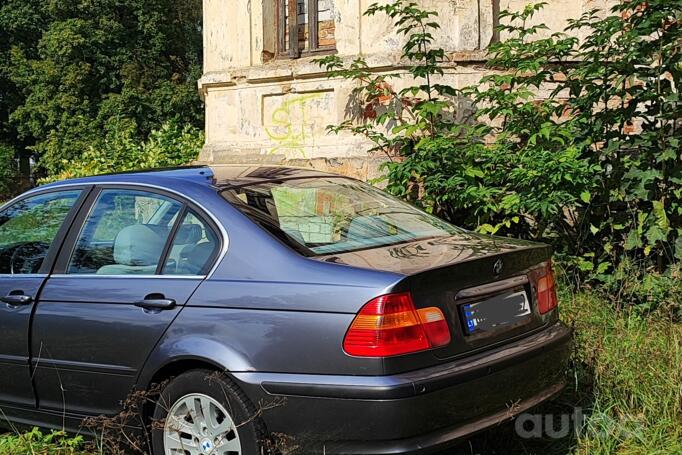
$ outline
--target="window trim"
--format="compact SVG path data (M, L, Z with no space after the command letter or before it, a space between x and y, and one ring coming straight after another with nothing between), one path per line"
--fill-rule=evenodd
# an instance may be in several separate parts
M142 183L98 182L92 188L78 215L72 223L63 243L52 272L52 277L93 278L171 278L186 279L191 278L202 279L210 279L226 255L229 245L229 237L224 227L212 213L196 201L176 191L160 186ZM114 275L68 274L68 266L77 244L83 226L102 191L111 189L134 190L156 194L173 199L182 205L181 211L188 207L195 211L209 227L213 229L219 243L218 254L214 255L212 264L207 274L195 276L164 275L158 274L150 275ZM159 264L164 264L166 249ZM174 240L173 236L169 235L168 241ZM67 188L71 185L64 185L59 188ZM180 220L179 216L175 224Z
M307 0L308 22L307 21L308 33L308 41L309 45L307 49L303 50L299 49L298 34L298 0L292 0L288 2L288 12L287 9L287 0L275 0L277 4L276 7L276 28L277 36L275 57L281 59L297 59L302 57L319 55L332 54L337 52L336 44L329 46L319 46L319 13L318 8L319 4L318 0ZM286 39L288 31L290 45L287 50ZM294 17L294 21L287 21L286 18ZM291 39L296 35L296 40ZM311 28L311 24L317 25Z
M154 275L159 276L164 275L163 272L165 269L168 262L168 259L176 238L178 230L184 221L184 219L188 211L188 207L186 203L183 203L179 211L178 211L176 219L172 226L162 252L156 271Z
M68 192L79 190L80 194L64 219L51 244L37 274L0 274L0 277L47 277L52 271L55 266L70 230L86 203L88 198L93 190L94 186L90 184L75 184L67 187L62 186L45 188L38 188L30 190L14 198L1 206L0 207L0 215L18 203L31 198L47 194Z

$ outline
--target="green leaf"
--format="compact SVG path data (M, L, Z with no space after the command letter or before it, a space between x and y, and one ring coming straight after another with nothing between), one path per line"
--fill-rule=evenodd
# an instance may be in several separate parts
M594 264L590 261L588 261L580 259L578 263L578 265L579 269L583 272L589 272L593 270L594 270Z
M628 235L624 244L625 250L629 251L643 247L643 243L637 230L631 230Z

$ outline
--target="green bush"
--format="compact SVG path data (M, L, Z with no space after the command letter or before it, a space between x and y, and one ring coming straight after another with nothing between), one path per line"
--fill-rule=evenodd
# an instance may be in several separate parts
M422 9L415 1L398 0L389 4L369 6L366 15L385 14L393 19L399 34L404 35L403 59L410 62L408 73L378 74L361 57L348 64L336 55L317 60L334 77L343 77L356 83L353 100L358 104L358 117L330 127L331 132L346 131L369 138L376 146L372 149L391 158L386 167L389 190L461 225L484 232L525 237L551 242L560 256L582 276L595 277L615 270L623 258L652 265L660 272L682 255L682 168L679 88L682 84L682 12L677 1L657 0L619 2L608 15L593 10L569 24L569 30L581 29L587 37L582 42L560 33L541 36L547 26L532 24L533 17L545 4L529 5L519 12L504 11L500 16L505 39L490 46L489 73L473 86L460 89L437 83L443 74L444 50L433 46L433 32L440 28L435 12ZM545 99L537 99L539 92L550 93ZM408 85L404 90L394 90L397 84Z
M632 315L646 316L656 313L672 320L682 321L682 267L678 264L673 266L663 273L658 273L642 266L638 267L629 259L619 264L613 273L599 277L602 282L602 292L611 297L617 305L624 308L632 307Z
M42 181L42 183L53 181L124 171L169 167L187 164L197 159L204 142L204 136L202 131L189 125L181 126L174 122L169 122L165 124L158 130L153 131L146 142L140 143L125 122L119 122L111 127L104 141L97 147L92 146L76 160L63 162L62 166L66 170Z

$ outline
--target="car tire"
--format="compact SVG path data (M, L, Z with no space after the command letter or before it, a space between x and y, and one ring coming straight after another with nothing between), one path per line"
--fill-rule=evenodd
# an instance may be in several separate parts
M209 370L192 370L171 380L160 395L155 406L152 424L152 442L154 455L196 454L262 455L267 452L266 434L265 427L256 410L245 395L225 374ZM194 414L200 417L194 420Z

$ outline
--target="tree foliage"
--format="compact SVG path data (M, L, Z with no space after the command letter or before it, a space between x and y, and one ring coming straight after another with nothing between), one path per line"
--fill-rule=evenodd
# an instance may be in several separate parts
M6 0L0 8L0 82L3 86L0 102L1 139L19 149L28 148L38 158L43 175L55 175L65 170L65 164L76 161L88 150L107 147L107 140L123 131L131 141L144 141L152 131L169 121L200 127L202 123L203 109L196 91L196 82L201 70L201 0L104 0L98 1Z
M569 23L568 31L582 29L588 37L581 42L563 33L541 34L547 27L533 24L532 18L545 4L530 5L518 12L506 11L501 14L500 34L505 38L489 47L488 74L472 87L456 88L442 84L444 51L435 47L432 32L440 27L435 14L408 0L398 0L387 5L372 5L365 14L385 13L394 20L398 33L404 36L403 59L410 62L409 73L376 73L361 57L349 63L334 55L319 60L332 77L343 77L356 83L354 95L363 115L330 127L331 132L347 131L370 138L378 150L392 158L386 165L389 190L461 225L484 232L520 236L550 242L580 270L597 278L614 269L623 256L663 267L682 255L682 160L680 156L681 123L679 91L681 84L682 3L678 0L633 0L620 3L608 14L594 10ZM408 86L398 91L392 87L399 84Z
M5 201L13 196L15 191L13 184L17 177L18 173L18 166L15 157L15 150L11 147L4 144L0 143L0 202Z
M135 131L134 127L117 129L108 133L106 139L96 147L91 147L87 150L76 160L72 161L64 160L61 164L63 171L41 180L41 183L88 176L127 171L171 167L188 163L196 159L204 143L203 131L195 127L188 125L181 126L175 121L170 121L150 133L146 141L142 142L135 137Z

